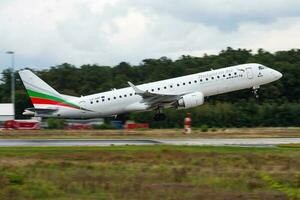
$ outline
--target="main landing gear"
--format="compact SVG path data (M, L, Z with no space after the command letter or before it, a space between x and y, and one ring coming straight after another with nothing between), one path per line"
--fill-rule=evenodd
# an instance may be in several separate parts
M166 119L166 115L163 113L158 113L154 115L154 120L157 121L162 121Z
M163 112L162 114L160 107L159 109L158 107L157 112L154 116L154 120L157 121L162 121L166 119L166 116Z
M258 90L260 87L261 86L253 86L252 90L253 88L253 93L256 99L260 98L259 97Z

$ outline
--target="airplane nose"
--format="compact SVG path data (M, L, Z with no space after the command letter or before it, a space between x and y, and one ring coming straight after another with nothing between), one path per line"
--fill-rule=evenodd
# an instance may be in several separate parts
M277 80L281 78L283 76L282 73L278 72L280 71L273 70L273 73L272 73Z
M279 79L283 76L282 73L281 73L277 71Z

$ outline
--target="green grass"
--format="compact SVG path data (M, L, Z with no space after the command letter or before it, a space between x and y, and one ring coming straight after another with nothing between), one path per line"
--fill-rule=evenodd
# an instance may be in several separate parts
M159 199L185 199L189 200L196 199L299 199L300 175L299 171L300 161L300 147L251 148L243 147L213 147L179 146L155 145L151 146L120 146L98 147L0 147L0 199L130 199L142 199L146 200Z
M86 146L80 147L82 146L64 147L0 147L0 155L9 155L13 154L24 155L32 153L43 153L48 154L70 153L85 152L94 151L101 152L105 151L114 152L139 152L143 151L152 152L176 151L183 152L216 152L220 153L233 152L239 153L244 152L279 152L296 151L300 150L300 145L295 144L291 145L280 145L277 147L249 147L227 146L195 146L189 145L185 146L175 145L131 145L113 146L115 145L98 147L96 146Z

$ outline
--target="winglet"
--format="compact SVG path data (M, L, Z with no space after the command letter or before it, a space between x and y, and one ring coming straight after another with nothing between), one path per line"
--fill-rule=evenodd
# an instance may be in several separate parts
M128 81L129 86L132 87L132 88L136 93L140 95L145 94L145 91L142 90L138 88L132 83Z

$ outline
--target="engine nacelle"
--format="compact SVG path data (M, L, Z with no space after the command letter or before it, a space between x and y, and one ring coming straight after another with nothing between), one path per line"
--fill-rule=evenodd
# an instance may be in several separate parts
M204 102L204 97L203 93L199 92L195 92L193 93L187 94L183 96L182 97L182 98L178 100L177 104L177 108L180 109L185 109L195 107L203 104Z

